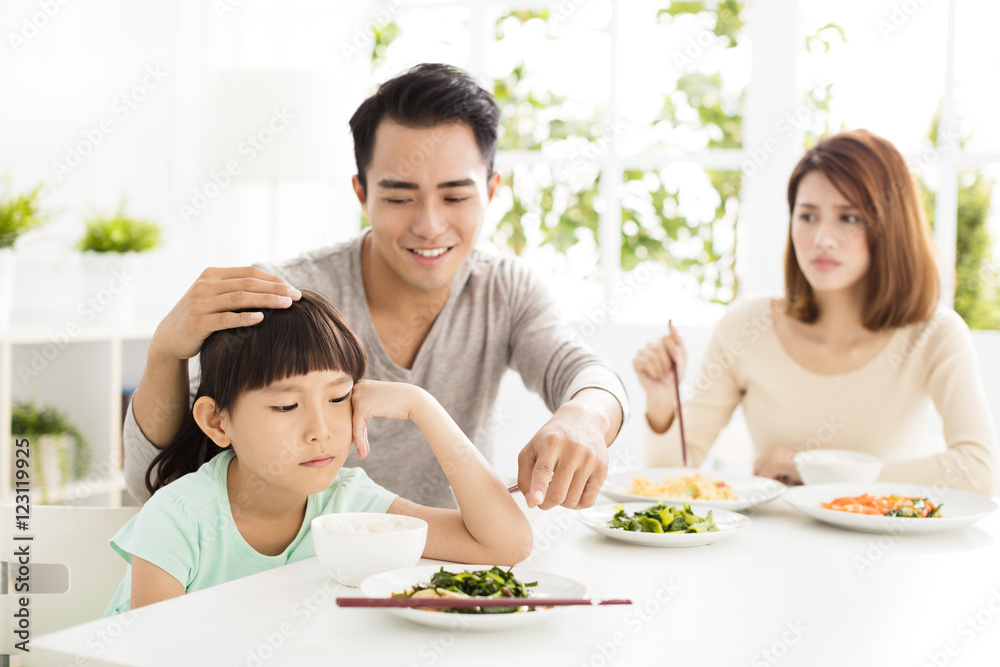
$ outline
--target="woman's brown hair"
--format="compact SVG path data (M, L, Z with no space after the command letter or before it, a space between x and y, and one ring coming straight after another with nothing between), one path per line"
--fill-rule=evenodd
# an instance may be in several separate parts
M866 287L862 318L864 326L873 331L907 325L928 320L934 313L940 290L930 228L920 202L916 186L903 157L890 142L866 130L853 130L825 138L807 152L793 171L788 187L789 213L793 216L799 184L806 175L815 171L821 172L847 200L862 213L862 228L866 231L871 260L865 279ZM818 319L819 311L812 288L800 268L793 244L790 223L785 260L785 283L787 308L790 315L810 324Z

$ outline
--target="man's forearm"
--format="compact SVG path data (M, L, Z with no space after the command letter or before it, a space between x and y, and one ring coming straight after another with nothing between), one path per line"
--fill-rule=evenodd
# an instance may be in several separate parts
M622 406L614 395L608 391L594 387L589 387L575 393L567 405L583 408L588 415L598 418L605 442L608 446L612 443L621 429L623 418Z
M166 447L179 431L186 413L189 408L189 386L188 365L186 360L156 360L151 352L147 359L147 365L133 398L132 407L136 421L146 438L158 448Z

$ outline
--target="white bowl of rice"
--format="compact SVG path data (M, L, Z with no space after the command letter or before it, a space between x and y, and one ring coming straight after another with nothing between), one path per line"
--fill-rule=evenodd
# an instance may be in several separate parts
M373 574L394 569L416 566L423 552L427 535L427 524L424 520L410 516L357 512L328 514L316 517L310 522L310 532L316 555L339 584L347 586L358 586L362 580Z
M815 449L796 453L793 458L797 470L804 484L844 483L853 482L873 482L879 478L883 465L882 460L870 454L850 450L828 449Z

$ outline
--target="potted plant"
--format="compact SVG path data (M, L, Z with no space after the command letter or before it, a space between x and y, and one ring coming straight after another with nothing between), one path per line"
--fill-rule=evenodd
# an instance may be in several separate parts
M86 322L112 327L122 327L131 324L135 307L137 291L138 253L150 251L160 245L161 227L154 222L127 216L124 200L114 214L92 216L86 220L86 231L78 246L84 256L84 272L85 306L81 311Z
M62 411L50 406L39 408L30 402L15 402L12 408L11 431L15 439L27 438L30 443L31 488L41 491L41 503L47 503L50 494L74 480L82 478L90 468L91 454L88 443L76 427Z
M31 191L17 195L13 195L9 177L4 182L4 192L0 193L0 332L9 328L13 299L16 260L13 247L18 238L27 231L40 226L47 218L39 213L38 199L43 186L40 184Z

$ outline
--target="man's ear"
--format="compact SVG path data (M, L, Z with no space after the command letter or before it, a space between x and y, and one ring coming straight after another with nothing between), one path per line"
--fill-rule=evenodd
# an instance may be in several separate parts
M218 446L224 448L232 444L227 430L229 422L218 409L215 400L206 396L201 396L195 403L193 407L193 416L200 429Z
M367 204L367 199L365 189L361 183L358 175L354 175L352 178L352 186L357 198L364 210Z
M488 180L488 202L491 202L502 180L502 177L499 171L494 170Z

